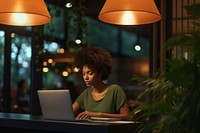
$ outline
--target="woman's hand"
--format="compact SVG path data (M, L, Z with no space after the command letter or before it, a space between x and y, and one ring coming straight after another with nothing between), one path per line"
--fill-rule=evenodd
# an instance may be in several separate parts
M88 119L91 117L100 117L102 113L98 112L90 112L87 111L79 113L77 117L76 118L77 120Z

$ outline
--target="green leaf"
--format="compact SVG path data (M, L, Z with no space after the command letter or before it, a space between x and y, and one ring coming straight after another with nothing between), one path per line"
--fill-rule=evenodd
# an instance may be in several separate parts
M173 68L169 71L171 72L166 73L166 79L170 81L176 85L179 86L187 86L193 83L192 80L194 76L194 73L193 75L195 67L194 64L190 63L191 62L186 62L182 64L177 60L177 64L173 65L175 66L170 68Z

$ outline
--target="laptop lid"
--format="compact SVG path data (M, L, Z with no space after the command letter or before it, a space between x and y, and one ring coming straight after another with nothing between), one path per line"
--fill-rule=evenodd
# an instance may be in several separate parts
M75 121L75 118L72 106L71 98L69 90L38 90L38 95L41 108L43 117L46 119L59 120Z

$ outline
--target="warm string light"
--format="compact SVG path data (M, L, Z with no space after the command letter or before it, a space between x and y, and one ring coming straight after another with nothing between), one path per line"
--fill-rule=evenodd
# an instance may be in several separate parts
M51 63L49 64L53 63L53 59L48 59L48 63Z
M46 67L44 67L43 70L43 72L48 72L50 70Z
M45 60L43 63L43 66L47 66L48 64Z
M63 71L62 74L62 76L66 77L70 74L66 71Z
M72 3L68 2L69 3L66 3L65 7L67 8L71 8L72 7Z
M51 54L53 53L46 52L43 57L43 72L49 72L51 70L56 73L60 74L65 77L69 76L71 74L79 72L79 68L71 66L72 65L74 61L73 54L70 50L67 50L61 47L57 49L57 53L55 54ZM65 69L64 67L63 69L63 65L65 66L66 65ZM59 63L63 63L64 64L59 64ZM79 42L80 41L76 42L79 43ZM61 69L60 67L61 65Z
M64 48L59 48L57 51L58 54L63 54L65 52Z
M141 47L139 44L136 44L134 47L135 50L139 52L139 50L140 52L142 48Z
M77 44L81 44L81 40L80 39L76 39L75 42Z
M79 68L75 67L73 70L73 72L79 72Z
M69 76L70 73L75 73L79 72L80 69L76 67L72 68L69 67L67 68L63 71L64 70L60 70L56 68L55 68L54 72L57 73L61 73L61 75L65 77ZM52 61L54 60L50 58L51 59L47 59L47 61L43 61L43 72L47 73L48 72L49 72L48 64L52 65L51 66L51 67L55 67L56 66L56 62Z

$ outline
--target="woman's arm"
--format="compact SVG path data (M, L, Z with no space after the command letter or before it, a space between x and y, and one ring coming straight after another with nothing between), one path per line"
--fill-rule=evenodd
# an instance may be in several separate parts
M78 103L75 101L72 106L73 108L73 110L76 117L81 111L81 109Z
M120 113L118 114L111 114L99 112L89 112L87 111L79 113L77 117L75 118L78 119L86 119L92 117L103 117L116 118L120 118L122 120L127 120L130 112L129 108L127 103L125 102L120 109Z
M117 118L121 118L121 120L127 120L130 112L129 108L127 103L125 102L120 109L120 113L118 114L112 114L102 113L100 117L108 117Z

